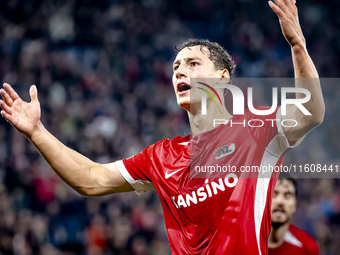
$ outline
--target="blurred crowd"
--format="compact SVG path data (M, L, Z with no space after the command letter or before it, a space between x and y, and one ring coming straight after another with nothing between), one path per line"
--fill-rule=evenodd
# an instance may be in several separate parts
M25 100L29 100L28 88L36 83L42 108L42 121L46 128L63 143L99 163L107 163L134 155L147 146L161 139L190 134L186 112L177 105L171 82L172 64L175 57L174 46L191 37L204 38L218 42L230 52L237 65L234 77L293 77L294 73L289 46L283 38L277 17L268 6L267 1L233 0L171 0L9 0L0 2L0 79L13 85L20 96ZM28 255L39 254L47 255L74 254L104 255L108 254L127 255L161 255L170 254L162 211L158 196L155 192L148 192L138 196L134 192L97 198L82 197L61 181L27 140L0 117L0 254ZM340 184L338 179L300 179L299 184L298 209L293 222L311 234L318 241L322 255L340 254ZM300 20L307 42L308 49L321 77L338 77L340 69L340 21L339 16L340 2L328 0L298 0ZM339 102L340 90L336 90L336 81L331 81L324 89L326 104L326 116L324 124L309 134L301 145L286 157L286 162L300 164L320 161L339 165Z

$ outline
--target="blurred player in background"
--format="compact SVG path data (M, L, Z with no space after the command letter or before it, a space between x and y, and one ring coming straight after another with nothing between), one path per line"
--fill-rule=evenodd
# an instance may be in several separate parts
M30 88L31 103L24 103L8 83L0 91L3 98L0 102L2 116L30 140L56 173L69 185L81 194L88 196L98 196L121 192L157 190L162 203L171 251L175 254L267 254L268 234L270 230L270 202L278 173L260 176L260 172L253 174L253 178L242 178L240 171L220 178L190 178L190 164L207 166L218 163L222 165L231 165L239 169L243 166L281 166L285 152L298 145L306 134L322 122L324 115L324 103L316 69L306 49L306 43L299 24L297 10L293 0L276 0L277 5L269 1L270 6L279 17L282 31L291 48L296 78L313 78L303 82L297 82L295 86L307 89L313 99L303 105L312 115L305 115L294 105L288 105L287 110L288 117L299 122L295 127L281 127L281 120L287 120L287 115L281 115L280 106L268 116L258 116L248 111L243 115L233 116L225 108L215 104L211 98L207 104L210 119L229 119L240 123L249 119L260 119L269 118L278 121L267 122L260 128L251 128L240 126L231 128L230 123L214 128L213 122L206 119L201 113L200 91L197 84L193 84L189 81L194 78L207 79L207 83L213 79L223 83L229 83L234 66L228 53L220 45L204 40L191 40L181 45L173 65L173 83L178 105L188 112L192 134L185 137L178 136L171 140L164 139L146 148L135 156L108 164L98 164L65 146L46 130L40 120L40 107L36 86ZM223 90L218 90L218 97L223 98ZM214 84L206 84L207 88L211 89Z
M288 177L283 178L279 178L275 187L272 202L272 214L271 218L272 224L268 245L269 249L269 255L282 255L286 254L293 255L319 255L319 250L317 242L308 234L304 231L291 224L290 221L296 210L297 183L295 179Z

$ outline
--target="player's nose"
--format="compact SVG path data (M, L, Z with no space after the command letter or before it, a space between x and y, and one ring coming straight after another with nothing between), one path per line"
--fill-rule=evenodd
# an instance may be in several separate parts
M188 77L187 76L186 71L183 67L179 66L177 70L175 72L175 76L177 79L182 78Z
M280 195L276 197L275 201L277 205L283 205L284 203L284 197L281 195Z

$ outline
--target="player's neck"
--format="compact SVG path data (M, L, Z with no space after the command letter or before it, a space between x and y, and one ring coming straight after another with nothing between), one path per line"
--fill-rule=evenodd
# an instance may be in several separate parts
M290 223L288 222L284 224L277 228L271 227L271 230L268 241L268 247L271 248L275 248L281 245L284 241L284 239L285 235L289 228Z
M213 129L217 127L219 122L215 123L214 119L215 120L226 120L226 121L232 118L232 116L227 110L225 107L216 106L215 104L211 103L207 105L206 115L203 115L201 111L201 104L197 107L192 107L191 111L190 112L188 111L190 125L193 137L199 134Z

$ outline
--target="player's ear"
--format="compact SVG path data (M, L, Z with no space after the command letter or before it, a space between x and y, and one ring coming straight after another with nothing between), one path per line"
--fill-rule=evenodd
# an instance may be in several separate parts
M226 69L221 70L219 71L220 75L220 79L219 83L224 84L228 84L230 80L230 78L229 71Z

